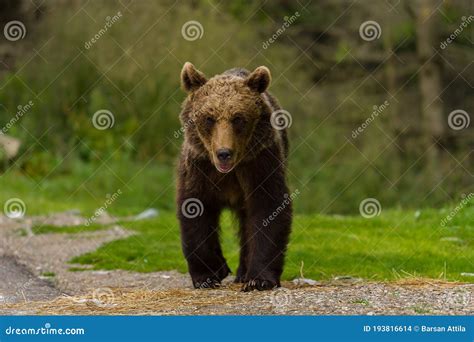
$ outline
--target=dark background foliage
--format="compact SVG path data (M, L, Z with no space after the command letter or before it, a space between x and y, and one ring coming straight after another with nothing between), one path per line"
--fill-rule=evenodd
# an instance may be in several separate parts
M292 117L289 177L292 189L299 189L301 195L296 206L298 212L355 213L362 198L375 197L386 207L411 207L438 206L459 200L462 195L473 191L473 125L456 131L448 125L448 114L455 110L462 110L472 117L474 107L473 24L468 24L445 49L440 46L473 12L472 1L345 1L337 0L305 1L207 1L51 1L43 2L2 0L0 4L0 23L2 27L11 20L21 20L27 28L26 38L16 41L0 39L0 126L5 126L28 101L35 103L6 133L22 141L20 153L14 158L2 161L2 177L8 179L26 178L40 191L51 192L50 181L60 185L61 191L84 192L84 196L101 197L121 187L124 191L123 200L138 206L172 207L174 161L182 141L178 113L185 94L179 89L179 72L185 61L191 61L209 76L237 66L252 69L260 65L269 66L273 76L271 90ZM114 127L98 131L91 123L93 114L103 108L114 115ZM183 39L182 25L191 20L199 21L203 28L202 37L194 41ZM362 39L358 29L369 19L380 24L380 37L371 41ZM88 49L84 45L101 30L108 19L119 12L122 16ZM298 18L280 34L283 23L296 14ZM353 132L373 116L367 127L355 137ZM375 116L371 113L385 103L389 104ZM264 47L265 42L276 35L275 41Z

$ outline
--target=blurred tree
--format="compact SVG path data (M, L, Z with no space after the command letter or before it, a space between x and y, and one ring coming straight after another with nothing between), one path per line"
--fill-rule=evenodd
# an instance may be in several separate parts
M441 99L442 89L442 61L434 47L438 45L440 40L440 36L439 31L440 27L439 16L437 11L438 7L442 4L440 0L418 0L408 4L410 13L415 17L416 27L416 40L417 52L420 68L419 74L420 104L422 135L422 142L426 150L427 168L429 173L437 180L441 180L443 168L441 164L442 152L437 142L442 139L444 135L444 116L443 103Z

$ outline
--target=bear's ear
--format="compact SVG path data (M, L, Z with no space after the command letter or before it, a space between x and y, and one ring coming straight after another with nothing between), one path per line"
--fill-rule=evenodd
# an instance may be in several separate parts
M207 80L204 74L195 68L193 64L189 62L186 62L183 67L181 73L181 85L183 89L187 92L191 92L197 89L203 85L207 82Z
M259 93L263 93L268 87L271 81L271 76L270 71L267 67L263 66L259 66L261 67L258 67L246 78L245 83L253 90Z

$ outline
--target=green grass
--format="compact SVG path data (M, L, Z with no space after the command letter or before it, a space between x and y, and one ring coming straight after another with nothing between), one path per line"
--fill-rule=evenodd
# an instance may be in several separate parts
M6 173L0 174L0 203L1 207L9 198L19 198L24 202L26 209L26 215L40 215L74 209L78 209L87 217L92 216L95 210L104 205L108 195L112 195L120 190L122 194L106 209L110 213L116 215L130 215L137 214L147 208L153 207L172 211L174 200L174 184L173 177L174 169L166 164L151 162L147 164L136 164L128 160L109 160L106 164L100 163L84 163L73 161L71 167L72 171L63 171L65 161L57 168L51 164L47 176L43 175L28 176L20 170L11 167Z
M472 278L462 277L461 272L471 272L474 267L474 207L467 207L462 211L444 228L440 226L441 219L448 214L447 210L438 211L430 210L421 213L417 219L412 211L389 211L376 218L370 219L351 217L312 215L296 215L284 275L284 279L292 279L299 276L302 263L304 276L315 279L329 279L335 276L346 275L372 280L389 280L414 276L465 281L470 282ZM173 213L165 212L155 219L144 221L122 223L127 228L136 231L136 235L125 239L107 243L95 251L75 258L71 263L92 265L94 269L122 269L143 272L175 269L186 273L186 264L181 252L178 223ZM236 236L236 228L231 215L227 213L222 218L222 241L224 253L232 270L237 270L238 248ZM459 239L455 242L446 241L442 238L455 236Z
M360 298L355 300L351 303L358 304L365 306L369 305L370 303L369 301L365 299Z
M57 275L53 272L43 272L41 275L41 276L51 278L56 276Z
M284 279L292 279L299 276L301 267L305 277L316 279L330 279L337 276L349 276L375 280L391 280L403 277L415 276L474 282L472 277L461 276L461 273L474 273L474 204L472 200L464 205L444 228L440 225L442 221L458 203L454 203L444 209L396 210L383 210L380 216L370 219L354 216L303 214L295 214L284 275ZM120 222L125 228L135 231L135 235L105 244L95 251L80 256L71 261L71 270L94 269L120 269L144 272L176 269L186 273L187 267L181 251L178 223L174 213L174 187L172 179L172 169L152 162L147 166L116 162L107 167L88 165L76 166L74 175L53 174L45 179L28 178L12 171L0 176L0 204L13 197L21 198L25 202L27 215L45 214L79 208L85 217L90 217L96 209L103 205L108 195L122 188L122 194L106 209L110 213L117 216L136 214L147 208L154 207L160 209L160 215L154 219L141 221ZM237 227L231 215L226 212L222 218L222 242L225 255L232 270L236 271L238 258ZM64 227L54 227L46 225L33 227L34 234L73 233L108 228L95 223L90 226ZM306 200L299 196L294 203L296 209Z
M431 310L427 308L419 306L415 306L411 307L416 314L419 314L426 315L432 312L431 311Z

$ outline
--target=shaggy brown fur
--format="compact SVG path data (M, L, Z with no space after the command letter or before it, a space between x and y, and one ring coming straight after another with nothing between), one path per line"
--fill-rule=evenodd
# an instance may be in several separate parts
M185 129L185 138L179 160L177 206L181 229L183 251L188 263L190 275L196 288L219 286L221 281L231 272L222 253L219 241L219 217L222 209L229 208L237 214L240 224L240 263L236 277L236 282L242 282L244 291L269 289L280 286L280 279L283 269L284 257L290 232L292 214L290 203L266 226L262 223L287 199L288 190L285 179L285 173L288 144L286 130L275 130L270 123L271 113L280 108L275 98L266 92L271 78L269 70L265 67L259 67L251 73L242 69L232 69L209 80L190 63L185 63L181 76L182 87L189 93L179 117ZM186 204L193 201L202 206L195 215L188 215Z

